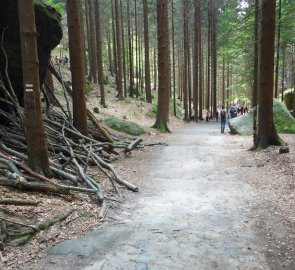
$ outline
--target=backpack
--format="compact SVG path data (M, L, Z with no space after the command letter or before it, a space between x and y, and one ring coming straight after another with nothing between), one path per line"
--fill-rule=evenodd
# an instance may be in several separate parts
M222 109L220 112L221 119L225 119L226 117L226 113L225 109Z

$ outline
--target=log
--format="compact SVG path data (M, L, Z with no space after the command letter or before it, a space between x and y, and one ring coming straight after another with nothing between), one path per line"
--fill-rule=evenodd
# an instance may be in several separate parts
M143 141L141 138L139 138L130 143L126 149L125 148L125 153L128 152L132 151L135 147Z
M61 194L69 194L69 191L65 189L54 186L41 183L34 182L30 182L26 181L24 177L19 176L17 180L17 181L2 179L0 179L0 185L9 187L16 188L21 190L36 191L47 192Z
M0 204L3 205L9 205L26 206L39 206L37 205L41 202L39 201L28 200L20 199L15 199L11 198L3 199L5 198L1 199L0 197Z

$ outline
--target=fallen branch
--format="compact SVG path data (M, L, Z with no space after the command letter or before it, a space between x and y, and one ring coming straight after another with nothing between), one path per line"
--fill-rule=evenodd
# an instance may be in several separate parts
M133 142L129 144L127 148L126 147L125 152L129 152L131 151L144 140L140 139L142 138L139 138L133 141Z
M6 199L0 199L0 204L3 205L9 205L26 206L39 206L37 205L41 202L40 201L36 201L28 200L18 199L8 198Z

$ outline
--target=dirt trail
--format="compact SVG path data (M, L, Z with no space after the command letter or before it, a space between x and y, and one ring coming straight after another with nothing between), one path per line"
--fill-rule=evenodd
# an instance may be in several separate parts
M263 240L258 235L250 205L256 200L255 194L250 186L239 180L245 177L245 171L237 167L233 158L235 151L241 147L239 137L220 134L217 124L202 124L183 129L172 135L166 147L153 148L146 159L137 161L138 174L144 176L144 183L138 196L133 200L122 205L120 213L116 218L117 222L111 226L107 223L98 229L80 238L64 242L50 249L47 256L36 265L25 269L72 269L94 270L105 269L127 270L134 269L138 270L183 269L218 269L222 270L241 269L272 269L267 263L265 256L265 249Z

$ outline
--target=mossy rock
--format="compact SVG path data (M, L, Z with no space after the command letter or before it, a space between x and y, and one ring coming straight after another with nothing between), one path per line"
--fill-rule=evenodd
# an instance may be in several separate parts
M274 120L277 131L277 132L282 133L295 134L295 120L292 116L288 110L286 106L277 99L274 99L273 104L274 116ZM253 133L253 110L251 110L248 114L234 118L229 120L229 125L230 129L233 134L248 135L252 135Z
M145 133L145 132L144 128L132 122L124 120L119 119L115 117L111 117L105 120L106 125L115 130L126 133L127 134L135 136L138 136Z

